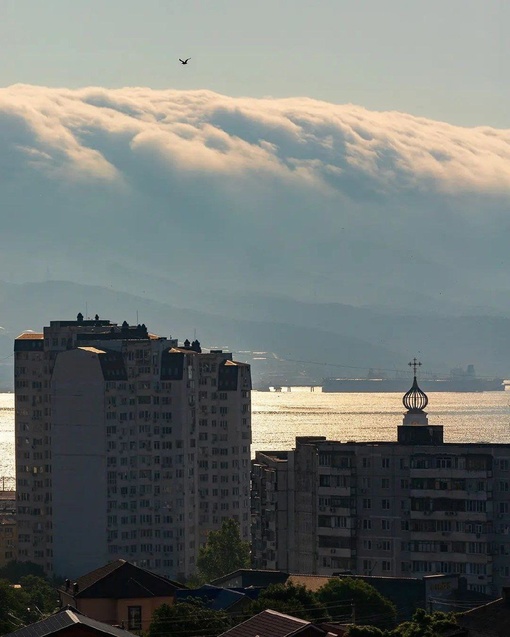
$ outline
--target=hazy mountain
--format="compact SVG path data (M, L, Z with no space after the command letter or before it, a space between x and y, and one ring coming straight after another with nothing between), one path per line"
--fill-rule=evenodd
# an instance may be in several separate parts
M194 294L232 292L286 297L312 302L330 302L448 314L469 313L474 306L494 314L510 311L509 285L506 274L509 266L510 131L482 128L464 128L395 112L372 112L355 105L336 105L304 98L274 99L233 98L206 91L158 91L144 88L67 90L18 85L0 90L0 176L1 236L0 265L3 279L12 282L59 279L104 286L164 300L174 290L179 306Z
M280 374L318 381L325 376L365 376L369 368L384 370L391 377L394 370L405 370L407 361L417 354L424 362L424 372L445 372L457 365L475 364L479 375L508 374L510 355L510 320L490 317L463 317L397 316L340 304L313 304L278 298L229 295L229 302L218 300L218 312L202 312L97 286L87 286L66 282L44 282L27 284L0 284L1 313L0 353L3 384L12 379L12 358L7 358L12 351L13 339L22 331L28 329L38 331L51 320L74 318L79 311L92 316L96 313L115 322L145 323L151 331L164 336L173 336L181 342L186 338L199 338L204 347L218 347L232 350L238 359L251 362L256 383L271 375Z

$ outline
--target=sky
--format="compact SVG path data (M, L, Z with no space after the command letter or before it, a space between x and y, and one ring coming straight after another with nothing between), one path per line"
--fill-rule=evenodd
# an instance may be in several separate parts
M0 0L0 87L20 83L45 86L75 88L94 86L110 88L140 86L158 89L208 89L228 96L273 97L303 96L339 104L353 103L374 110L395 110L464 126L487 125L510 129L510 87L508 65L510 46L507 30L510 19L510 2L503 0L276 0L48 0ZM178 57L192 57L187 68L178 63Z
M510 313L510 219L510 85L507 68L510 40L503 31L510 22L510 2L459 0L402 1L398 0L245 1L99 0L0 0L0 55L8 62L0 66L0 279L12 282L64 279L163 297L172 289L235 291L359 305L464 311L489 308ZM187 66L180 65L178 57L192 58Z

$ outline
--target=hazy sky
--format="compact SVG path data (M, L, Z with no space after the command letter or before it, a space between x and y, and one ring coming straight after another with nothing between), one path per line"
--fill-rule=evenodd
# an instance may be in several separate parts
M0 0L0 86L22 83L73 88L92 85L110 87L137 86L180 89L208 89L233 96L304 96L342 104L351 102L371 109L398 110L467 126L484 124L510 129L510 40L507 33L510 22L510 1L501 0L249 0ZM189 67L180 66L177 57L192 57Z

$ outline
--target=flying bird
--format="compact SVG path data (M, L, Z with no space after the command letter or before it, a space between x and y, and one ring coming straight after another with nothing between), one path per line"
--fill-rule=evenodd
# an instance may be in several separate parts
M191 58L186 58L188 59L183 60L179 58L179 61L184 65L186 65Z

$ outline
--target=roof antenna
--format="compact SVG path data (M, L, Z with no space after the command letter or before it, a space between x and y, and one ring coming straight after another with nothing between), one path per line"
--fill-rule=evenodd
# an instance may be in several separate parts
M85 315L87 321L89 317L88 316L88 304L86 301L85 306Z
M139 323L138 316L138 309L136 312L136 325L140 324Z

